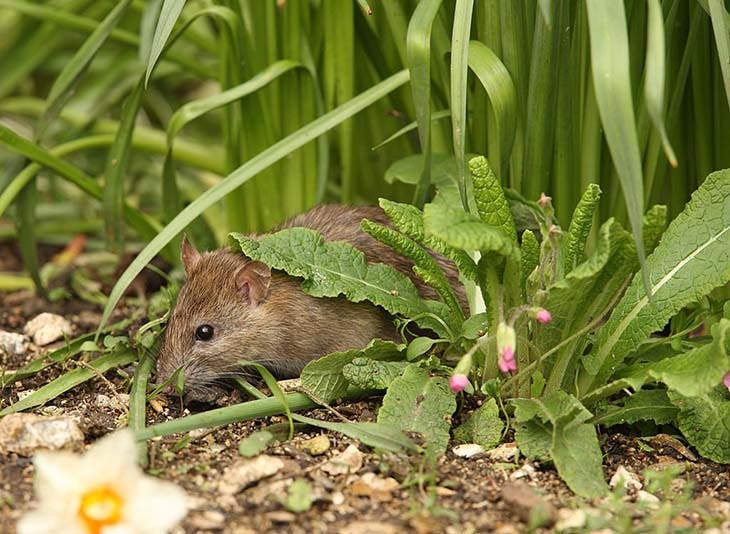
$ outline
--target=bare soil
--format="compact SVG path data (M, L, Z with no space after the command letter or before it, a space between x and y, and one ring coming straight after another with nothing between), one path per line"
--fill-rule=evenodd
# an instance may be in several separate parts
M296 435L293 441L271 445L264 453L283 460L285 466L273 476L259 481L231 496L220 490L227 468L240 460L238 441L264 426L284 420L277 416L202 432L182 447L179 435L151 441L149 473L180 484L191 497L192 509L177 532L345 532L349 533L432 532L527 532L531 509L546 508L548 518L536 532L554 531L555 521L578 521L577 533L603 528L613 531L680 532L701 531L730 532L730 472L728 467L704 460L667 434L645 438L614 433L601 435L605 476L608 481L620 465L640 475L646 469L661 470L673 465L682 471L658 504L648 506L635 503L637 491L591 503L574 497L551 466L527 462L521 458L501 463L484 455L464 459L453 453L453 442L435 470L425 470L415 459L379 454L355 443L362 453L362 466L351 474L329 475L320 467L355 442L346 437L314 429ZM132 365L123 372L111 371L74 389L35 411L41 414L66 414L78 420L87 444L125 424L128 378L134 370ZM18 332L37 313L49 311L61 314L73 323L76 334L94 330L100 318L99 307L80 301L47 302L27 292L0 295L0 330ZM0 450L0 532L14 533L16 520L34 505L32 459ZM0 408L17 401L22 392L36 389L77 364L72 361L0 390ZM309 481L314 502L307 512L293 513L284 504L288 486L295 478ZM376 398L336 407L341 414L353 421L375 420L380 400ZM149 424L182 415L181 408L173 398L166 405L158 403L147 412ZM331 445L324 454L315 456L300 448L302 440L327 433ZM400 484L393 489L378 489L366 483L373 480L394 479ZM16 369L25 362L0 355L0 369ZM307 415L335 420L328 410L313 410ZM8 256L1 253L0 270L9 270ZM24 361L42 353L32 346ZM579 523L581 513L587 512L588 522Z

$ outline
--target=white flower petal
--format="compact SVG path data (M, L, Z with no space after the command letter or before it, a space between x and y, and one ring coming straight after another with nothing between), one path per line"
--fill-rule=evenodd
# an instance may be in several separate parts
M132 491L141 472L136 462L136 444L132 431L126 428L103 437L92 445L82 459L79 476L83 479L87 487L93 487L103 485L107 485L114 488L120 496L124 497Z
M138 481L133 497L126 504L124 512L124 521L132 525L135 532L148 534L165 533L179 522L186 515L188 507L186 493L174 483L158 480L149 476L144 476Z
M48 514L41 510L37 510L26 514L17 522L17 534L47 534L51 533L58 534L87 534L86 528L75 517L71 517L68 521L59 521L58 517L52 514Z
M75 513L71 511L78 507L79 498L85 488L84 481L78 477L81 463L80 458L73 454L65 452L47 452L38 453L34 459L34 464L36 469L35 480L35 488L42 508L62 516Z

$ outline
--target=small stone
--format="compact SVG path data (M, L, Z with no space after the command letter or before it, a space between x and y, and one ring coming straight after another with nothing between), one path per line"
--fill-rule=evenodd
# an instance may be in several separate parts
M110 405L110 398L108 395L102 394L97 394L95 400L95 405L100 408L107 407Z
M559 532L571 529L576 530L580 530L584 528L587 521L587 515L585 511L581 509L571 509L563 508L558 511L558 520L555 526L555 531Z
M338 506L342 505L345 501L345 497L343 493L339 491L337 491L331 494L331 501L333 505Z
M301 450L315 456L323 454L330 449L331 445L329 437L325 434L321 434L310 439L304 440L298 443L297 447Z
M28 397L33 394L36 391L32 389L28 389L26 390L17 392L18 400L22 400Z
M291 523L295 521L297 517L296 514L290 512L284 511L277 511L266 514L266 517L275 523Z
M49 449L54 450L63 448L68 446L82 443L84 439L83 434L74 420L66 416L48 417L32 414L19 413L9 415L0 420L0 451L9 451L25 456L30 456L40 449Z
M485 453L485 449L480 445L472 443L473 444L461 444L456 446L452 448L452 452L457 456L463 458L471 458Z
M49 344L64 337L72 334L72 324L62 316L45 312L38 315L26 324L24 330L25 334L32 337L34 343L38 346L44 346Z
M353 495L360 496L366 496L379 501L385 502L392 500L392 492L399 489L400 485L396 480L390 477L384 478L379 476L374 473L366 473L359 479L354 482L350 487L350 491Z
M110 407L117 410L124 411L128 410L129 402L129 394L123 393L119 393L114 395L114 396L110 398Z
M510 475L510 479L517 480L522 478L526 478L531 479L535 477L536 470L533 466L529 464L525 464L519 469L515 471Z
M532 488L522 481L515 483L508 483L503 487L501 497L503 502L519 516L523 522L527 522L534 527L546 527L555 523L557 517L557 513L555 508Z
M512 442L503 444L491 450L486 453L488 457L492 460L496 462L509 462L514 459L518 449L516 443Z
M636 501L648 505L652 508L658 508L660 503L660 499L654 495L644 490L638 490L636 497Z
M190 523L194 528L202 530L220 530L224 528L225 524L225 515L219 511L213 510L208 510L201 513L192 515L190 519Z
M261 455L252 459L243 459L238 461L228 468L226 470L219 484L218 489L221 493L228 495L233 495L250 485L262 479L272 476L284 468L284 462L279 458L275 456L265 455Z
M3 353L9 356L19 356L25 354L27 350L27 339L22 335L17 333L2 331L0 331L0 353Z
M355 473L362 467L364 455L353 445L349 445L346 450L334 457L324 464L322 465L321 470L331 475L338 475Z
M457 492L453 489L441 486L436 486L435 490L437 495L440 496L445 497L449 497L455 495Z
M345 532L349 534L399 534L402 530L402 529L391 524L382 522L370 521L354 521L343 528L341 532Z
M641 490L643 486L636 474L628 470L623 465L619 466L609 482L610 488L622 487L629 491L636 491Z

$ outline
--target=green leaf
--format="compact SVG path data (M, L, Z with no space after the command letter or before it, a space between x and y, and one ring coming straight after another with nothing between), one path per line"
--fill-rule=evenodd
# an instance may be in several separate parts
M428 337L418 337L409 342L405 357L410 361L424 354L431 349L434 344L438 342L438 340Z
M577 265L583 262L585 258L584 252L586 241L592 227L594 215L596 209L601 195L601 191L599 186L591 183L582 196L572 215L568 231L567 242L565 246L564 267L564 272L569 273Z
M677 356L666 358L650 363L634 365L621 372L617 377L625 378L638 383L648 381L652 379L665 384L669 389L687 397L695 397L705 395L721 381L725 373L730 371L730 358L727 352L727 348L730 344L730 320L724 318L712 326L712 342Z
M255 457L266 449L270 443L276 439L274 435L269 430L265 429L251 434L240 441L238 449L240 455L249 458ZM286 432L288 435L288 424Z
M594 350L582 360L588 373L581 377L581 392L588 392L593 384L602 385L629 353L635 350L653 332L661 329L671 317L688 304L694 302L714 289L730 281L730 263L726 254L730 247L730 210L726 209L730 198L730 171L724 170L711 174L693 195L686 207L669 226L661 241L648 260L647 267L655 304L650 305L639 276L635 278L607 322L601 329L594 345Z
M469 160L469 167L472 177L474 192L478 213L481 220L491 226L502 230L507 237L516 242L517 236L513 217L499 181L490 167L486 159L482 155Z
M624 399L620 406L611 406L596 415L593 423L607 427L620 424L632 424L639 421L652 420L658 425L673 423L679 411L670 401L666 390L659 389L640 390Z
M515 87L508 70L496 54L482 42L472 40L469 45L468 65L477 77L486 91L496 120L496 133L495 140L489 137L489 155L500 177L506 174L515 137L517 121L517 96Z
M247 257L260 261L275 269L282 270L293 276L305 278L301 286L305 293L317 297L335 297L344 294L349 301L358 302L367 300L383 308L392 314L412 318L427 313L436 313L441 317L448 317L448 308L443 303L423 300L410 279L392 267L384 264L368 264L363 253L347 243L325 241L319 232L304 228L290 228L255 239L241 234L230 234Z
M667 207L662 205L653 205L644 216L643 227L644 243L647 256L652 253L658 244L666 226L667 220Z
M312 494L312 488L309 482L303 479L299 478L292 482L288 489L287 497L284 503L285 508L291 512L300 513L308 511L311 507L313 503Z
M393 381L401 375L409 363L404 361L378 361L365 357L357 357L350 363L345 365L342 369L342 374L349 384L355 387L365 390L383 390L388 388ZM427 338L417 338L420 339L429 339Z
M707 394L700 397L684 397L679 392L669 391L669 397L673 404L680 409L677 417L679 428L690 444L704 457L721 464L730 464L730 402L727 389L721 383Z
M426 236L422 211L412 205L399 203L381 198L379 204L398 230L413 239L420 244L451 259L457 266L461 274L468 279L476 281L478 276L475 262L467 253L454 247L450 247L438 239Z
M88 37L71 59L67 62L51 88L46 99L46 107L36 129L36 138L40 138L44 130L55 118L71 96L73 87L88 67L96 54L106 41L129 5L132 0L123 0L118 2L105 18Z
M525 292L528 278L535 270L539 264L540 250L540 246L533 232L529 230L525 230L522 235L522 239L520 251L521 263L520 269L521 277L521 287L523 292Z
M588 498L597 498L606 494L608 489L603 477L602 468L602 456L594 426L586 422L593 417L576 398L562 391L557 391L541 399L512 399L515 409L515 420L519 424L515 436L520 450L532 457L541 458L548 451L561 477L576 494Z
M405 432L416 432L421 434L426 444L428 453L432 459L445 452L449 439L449 432L451 424L451 416L456 408L456 399L449 389L448 381L442 377L430 377L428 371L412 364L392 383L383 399L383 403L378 414L378 423L386 425Z
M629 68L629 49L624 2L620 0L586 0L589 27L591 59L591 69L597 103L608 146L621 184L641 267L645 291L652 293L646 266L641 223L644 209L644 197L641 159L634 115Z
M471 316L462 324L461 337L472 340L484 336L488 330L488 315L485 311Z
M723 0L708 0L708 5L711 17L717 52L719 59L726 96L728 104L730 106L730 30L727 19L727 12L725 9Z
M106 323L127 287L154 257L189 224L207 209L262 171L304 145L328 131L405 83L408 79L407 71L401 71L372 87L335 109L307 124L251 158L220 182L199 196L185 208L149 242L120 276L112 290L104 309L100 323L100 328Z
M499 410L495 398L491 398L470 415L465 422L454 430L454 438L467 443L476 443L482 446L484 449L489 450L497 446L501 440L504 429L504 423L500 417Z
M168 39L185 4L185 0L164 0L157 23L148 59L144 82L146 87L153 70L166 45Z
M403 358L404 345L397 345L389 341L373 340L365 349L340 352L331 354L309 362L302 371L301 378L303 387L309 391L319 400L329 403L345 395L348 388L348 380L343 374L343 368L357 358L367 358L371 360L398 360Z
M442 204L427 204L424 209L424 223L426 234L435 237L450 246L465 250L478 250L482 252L495 252L503 256L519 259L519 251L514 240L512 240L501 230L484 222L478 217L462 210L449 207Z
M648 112L654 125L661 137L666 156L673 168L677 166L677 160L669 140L663 118L664 112L665 72L665 63L666 59L664 23L662 9L659 0L648 0L646 63L644 85L644 95Z

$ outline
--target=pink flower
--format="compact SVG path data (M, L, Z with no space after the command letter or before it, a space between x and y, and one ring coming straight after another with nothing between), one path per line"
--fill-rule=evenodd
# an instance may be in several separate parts
M458 393L464 390L468 386L469 381L467 376L463 374L453 374L450 378L449 385L450 383L450 388L453 393Z
M553 198L544 194L546 193L541 193L541 194L537 202L542 208L547 207L550 203L552 199Z
M536 314L536 318L539 323L545 324L551 322L552 318L550 312L544 308L540 308L537 312Z
M723 383L730 391L730 371L724 375L723 382Z
M501 372L504 373L514 372L517 370L516 363L514 356L514 349L508 346L503 348L498 363Z

